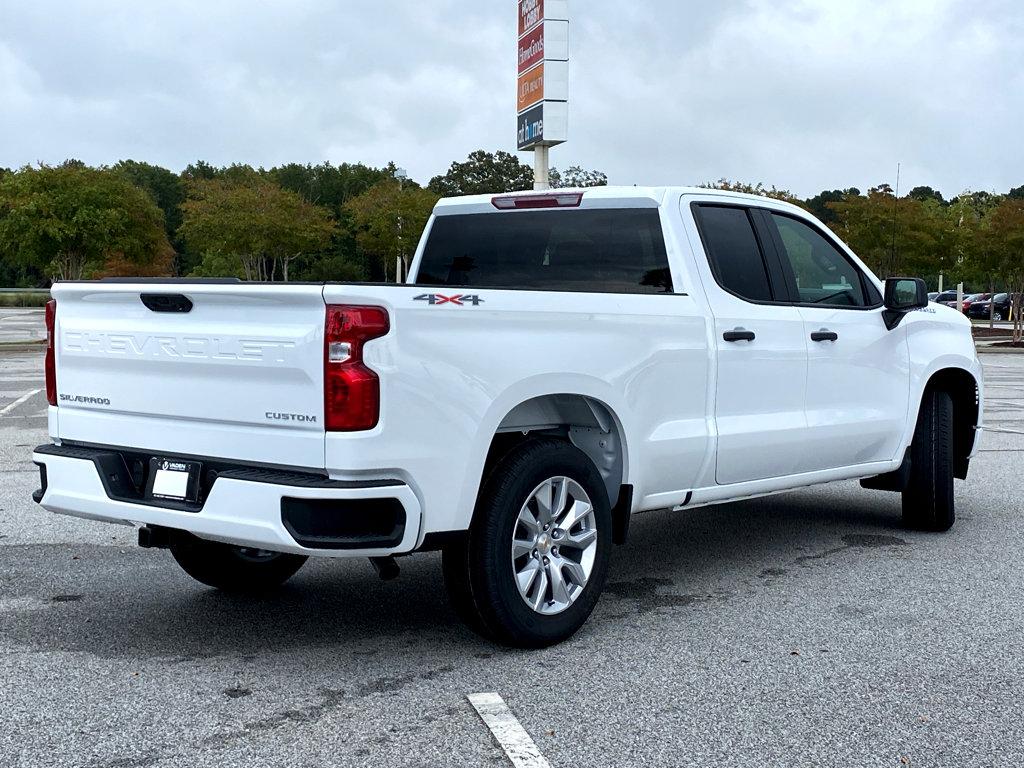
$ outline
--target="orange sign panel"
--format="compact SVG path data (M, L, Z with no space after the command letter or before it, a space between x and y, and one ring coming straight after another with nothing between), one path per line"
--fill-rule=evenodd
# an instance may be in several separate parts
M544 63L518 77L517 111L521 112L544 98Z

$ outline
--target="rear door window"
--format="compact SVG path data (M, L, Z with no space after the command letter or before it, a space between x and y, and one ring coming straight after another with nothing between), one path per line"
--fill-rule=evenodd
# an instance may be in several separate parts
M699 204L694 207L703 244L716 280L725 289L741 298L757 302L769 302L774 300L767 266L747 208Z
M417 285L439 286L624 293L672 293L673 287L660 220L657 209L580 209L444 215L436 217L430 230L417 277Z

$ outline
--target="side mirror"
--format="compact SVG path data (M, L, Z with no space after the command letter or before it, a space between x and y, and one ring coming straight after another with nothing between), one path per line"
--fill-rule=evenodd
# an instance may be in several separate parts
M913 310L927 307L929 301L927 287L924 280L917 278L893 277L885 280L884 310L883 315L887 328L891 330L897 326L904 315Z

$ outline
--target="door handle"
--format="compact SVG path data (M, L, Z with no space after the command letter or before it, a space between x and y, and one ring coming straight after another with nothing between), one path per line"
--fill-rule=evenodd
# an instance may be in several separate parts
M728 342L747 341L753 341L756 336L754 332L740 328L729 331L723 332L723 339Z
M838 341L838 334L835 332L823 329L819 331L812 332L810 336L811 340L816 342L833 341Z

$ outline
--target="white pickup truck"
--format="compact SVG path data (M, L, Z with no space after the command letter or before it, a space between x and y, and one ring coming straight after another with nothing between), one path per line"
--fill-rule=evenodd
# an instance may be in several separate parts
M416 250L408 284L251 284L234 281L63 281L53 286L46 363L50 443L34 450L43 481L34 499L50 512L140 525L140 545L167 548L190 576L220 589L259 590L281 584L310 556L369 557L384 577L397 572L394 556L441 548L445 581L458 614L479 632L506 645L541 646L565 639L586 621L603 588L613 544L625 541L631 513L671 507L682 526L690 508L858 477L868 487L900 491L906 525L942 532L954 522L953 478L965 478L981 427L981 373L967 320L955 310L929 303L923 282L908 277L880 281L820 222L796 206L758 197L699 188L608 188L440 200Z

